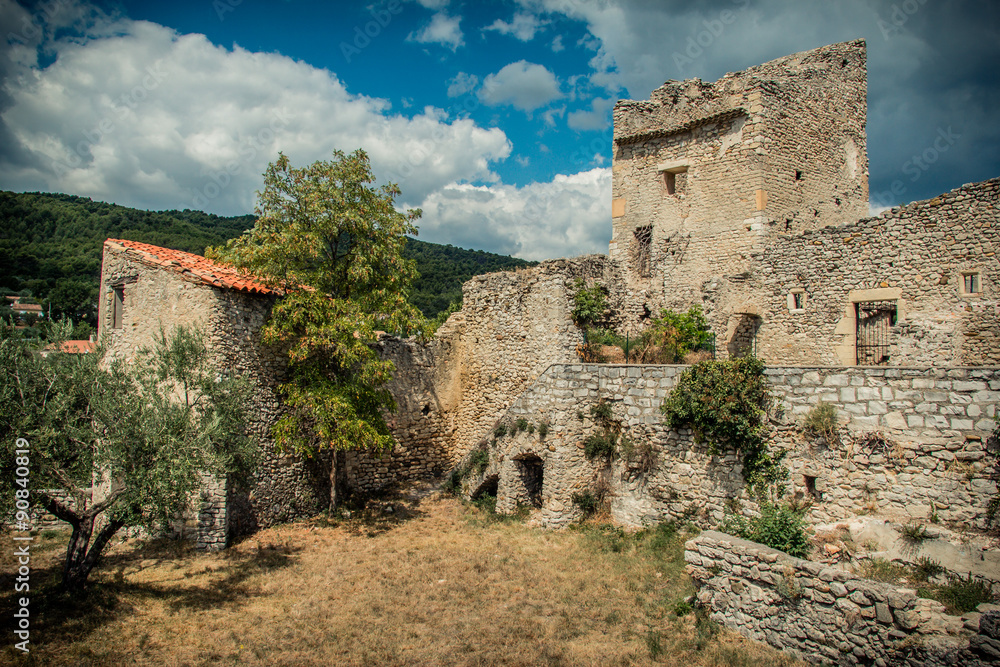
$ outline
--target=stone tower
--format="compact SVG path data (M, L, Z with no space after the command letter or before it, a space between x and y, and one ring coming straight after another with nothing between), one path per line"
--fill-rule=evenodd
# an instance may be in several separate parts
M753 293L738 288L752 273L756 262L771 236L854 222L868 214L868 165L866 149L866 46L861 39L791 55L706 83L698 79L665 83L645 101L621 100L614 109L613 202L613 232L608 255L619 265L625 284L625 327L630 328L661 307L681 309L702 303L720 335L733 315L757 316Z

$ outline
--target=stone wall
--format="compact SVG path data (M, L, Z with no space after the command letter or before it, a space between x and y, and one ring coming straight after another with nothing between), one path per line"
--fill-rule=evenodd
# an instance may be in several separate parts
M997 490L993 460L985 451L1000 401L1000 369L855 368L768 368L766 372L778 403L770 418L772 446L788 451L784 462L790 471L790 491L812 500L809 517L813 522L828 522L868 512L903 520L930 519L970 526L982 525L988 503ZM571 497L605 482L609 485L612 515L620 523L640 525L672 518L716 525L735 502L755 506L743 483L741 467L734 454L710 456L706 445L696 443L690 430L666 428L658 408L685 367L558 364L551 367L499 418L507 433L498 438L490 427L478 446L489 453L489 467L466 478L464 491L471 496L496 483L499 509L509 511L524 493L517 461L536 457L542 462L541 521L548 526L562 526L581 516ZM588 460L583 452L585 438L603 429L589 410L600 401L606 402L634 448L630 457L619 451L609 462ZM807 412L822 401L835 405L840 416L839 441L832 443L805 433L801 425ZM534 426L533 432L516 429L517 421ZM643 447L652 456L652 465L643 462Z
M857 322L855 303L888 299L897 305L897 322L890 332L889 365L952 366L997 364L1000 360L1000 261L1000 178L962 187L928 201L916 202L849 225L773 238L742 290L759 295L762 325L758 334L759 355L770 363L854 365ZM804 292L804 309L792 311L789 294L797 290ZM965 275L976 274L978 292L966 294Z
M865 130L866 110L866 50L863 40L832 45L782 58L706 83L697 79L664 84L643 101L624 100L615 105L611 260L619 264L622 284L631 294L619 304L625 328L636 329L646 309L655 313L662 307L684 310L693 303L700 303L712 280L730 279L738 285L756 264L771 235L852 222L868 214L868 176ZM741 293L728 300L724 291L706 305L709 319L720 335L725 333L732 315L748 312ZM647 251L641 239L647 228L652 238Z
M180 325L195 328L204 333L218 371L248 378L253 392L246 430L261 443L262 460L250 488L238 488L227 480L209 480L204 486L190 520L181 522L182 531L204 548L222 548L232 536L314 513L329 503L329 472L327 463L276 454L270 430L281 410L276 391L285 369L281 352L261 345L259 333L273 301L269 298L188 281L181 274L147 260L142 254L105 245L99 306L99 336L106 348L106 359L133 360L140 349L153 347L160 332ZM114 327L114 305L116 288L124 295L120 327Z
M941 603L916 597L914 590L868 580L843 570L792 557L778 550L709 530L684 545L687 570L699 587L697 602L710 608L715 620L755 640L766 642L804 660L842 665L959 665L974 667L995 663L1000 656L1000 611L987 611L967 630L962 618L946 614Z

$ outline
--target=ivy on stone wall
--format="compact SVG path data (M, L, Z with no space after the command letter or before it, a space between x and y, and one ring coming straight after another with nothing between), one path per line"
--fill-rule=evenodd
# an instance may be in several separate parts
M787 477L787 470L780 465L785 452L775 454L769 451L765 421L767 411L773 400L764 373L764 362L753 356L721 361L704 361L696 364L681 374L676 385L660 408L671 428L689 427L694 430L696 439L707 441L711 454L718 454L728 447L735 450L742 458L744 480L758 493Z

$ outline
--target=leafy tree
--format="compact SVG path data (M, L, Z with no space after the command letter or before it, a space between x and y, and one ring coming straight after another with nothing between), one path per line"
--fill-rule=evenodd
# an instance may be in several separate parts
M73 527L62 573L66 589L82 589L110 539L123 527L138 526L155 533L187 508L204 475L232 475L235 482L249 478L257 449L243 430L248 389L244 379L218 377L200 335L181 329L162 335L154 349L144 351L130 365L110 361L105 369L98 362L99 355L39 354L39 349L10 327L0 328L0 441L5 479L13 479L14 449L28 445L30 503L41 506ZM72 325L63 324L62 338L69 334ZM3 516L10 517L13 509L8 503Z
M382 412L396 409L386 385L395 369L390 361L380 359L373 347L377 331L404 332L422 326L423 317L407 300L415 271L413 262L402 257L406 234L415 234L419 209L398 213L392 203L401 190L394 183L375 187L367 155L361 149L349 155L335 150L333 161L320 161L303 168L294 168L283 153L264 173L264 190L258 194L256 226L222 248L209 249L207 256L230 263L288 292L274 307L263 331L264 342L288 349L289 380L280 387L288 409L275 425L273 433L278 447L310 456L320 451L366 448L381 452L389 449L394 442Z
M648 328L643 332L640 344L647 349L649 358L642 359L646 363L665 363L669 364L681 362L689 352L708 349L712 340L712 334L700 306L694 305L685 313L679 313L664 309L659 317L653 320Z

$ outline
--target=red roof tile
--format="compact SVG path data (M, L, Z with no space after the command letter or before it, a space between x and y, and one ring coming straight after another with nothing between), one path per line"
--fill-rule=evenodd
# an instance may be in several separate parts
M268 286L258 278L240 273L237 269L217 263L195 254L165 248L129 240L107 239L104 246L125 252L128 256L153 266L159 266L176 273L190 281L222 288L252 293L281 295L283 291Z

